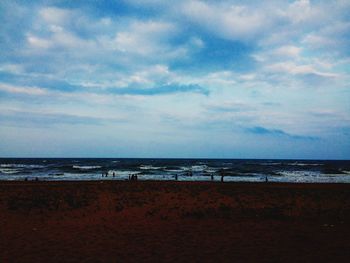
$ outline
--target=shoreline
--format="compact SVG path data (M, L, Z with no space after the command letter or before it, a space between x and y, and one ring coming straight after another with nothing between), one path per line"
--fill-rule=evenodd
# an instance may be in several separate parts
M350 184L328 183L263 183L154 181L0 181L0 248L0 262L62 262L62 258L67 262L191 262L196 261L211 262L215 261L222 262L242 261L247 262L301 262L347 262L350 257Z

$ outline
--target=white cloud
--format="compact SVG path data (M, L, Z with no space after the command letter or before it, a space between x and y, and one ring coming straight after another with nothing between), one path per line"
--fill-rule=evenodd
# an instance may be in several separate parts
M282 46L273 51L274 54L278 56L295 57L299 56L302 49L299 47L298 47L291 45L287 45L289 46Z
M70 20L73 13L72 11L55 7L44 7L46 8L42 8L39 12L39 14L44 21L49 24L60 25L67 23Z
M290 4L286 12L286 16L293 22L291 23L300 23L313 19L317 14L318 16L318 10L314 7L312 7L309 0L298 0Z
M214 5L200 1L191 1L183 3L182 12L187 18L189 20L205 28L212 33L226 39L233 40L245 40L254 39L256 35L260 34L262 29L268 26L269 22L269 18L264 14L246 6L228 5L219 5L221 4Z
M44 89L37 87L32 87L18 86L2 83L0 83L0 90L9 93L18 94L22 94L34 96L48 95L48 91Z
M328 72L323 72L319 71L316 69L311 65L299 65L295 64L292 62L285 62L281 63L277 63L266 66L265 69L267 72L274 73L285 73L295 75L302 74L300 75L307 74L313 74L324 77L328 77L332 78L338 76L339 75L334 73Z
M27 40L30 45L35 48L42 49L46 49L51 47L52 45L52 41L42 38L35 36L31 34L28 34L27 36Z
M119 51L134 54L145 56L166 56L173 53L173 48L167 43L168 39L173 37L176 33L177 29L173 24L167 22L157 21L133 21L127 28L127 30L119 31L116 35L114 40L115 44L114 48Z
M19 64L9 63L11 64L3 64L1 65L0 63L0 71L7 72L15 74L22 74L24 70L23 65Z
M318 31L309 33L302 39L302 43L313 49L321 49L325 50L329 53L337 53L337 52L341 53L347 50L350 43L349 35L350 29L350 22L335 22L331 24L324 27Z

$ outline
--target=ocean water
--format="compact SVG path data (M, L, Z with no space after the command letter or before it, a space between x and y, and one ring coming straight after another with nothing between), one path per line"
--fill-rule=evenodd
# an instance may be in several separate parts
M216 160L212 159L124 159L62 158L0 158L0 180L33 180L37 179L47 181L74 180L128 180L129 176L133 174L137 174L139 180L175 180L176 174L179 181L220 181L223 175L225 182L265 182L266 178L271 182L316 183L350 183L350 161L338 161L300 160L254 160L220 159ZM102 174L107 175L102 177Z

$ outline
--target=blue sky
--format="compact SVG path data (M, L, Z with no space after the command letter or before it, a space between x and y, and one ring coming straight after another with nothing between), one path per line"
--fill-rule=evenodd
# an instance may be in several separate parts
M350 159L350 2L346 0L328 1L228 1L201 1L193 0L161 1L157 0L99 1L94 0L78 1L44 0L40 1L2 0L0 7L0 156L32 157L165 157L244 158L293 158Z

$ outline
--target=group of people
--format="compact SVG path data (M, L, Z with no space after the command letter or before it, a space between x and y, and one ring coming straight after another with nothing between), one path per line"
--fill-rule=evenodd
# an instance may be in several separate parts
M108 175L108 172L104 173L102 173L102 177L108 177L109 173ZM116 175L115 171L114 173L113 171L112 176L115 177Z
M138 179L138 178L137 174L132 174L130 175L129 176L129 181L137 181Z
M137 174L131 174L130 176L129 174L128 180L131 181L137 181L138 179L138 178ZM102 172L102 177L108 177L109 173L107 172L103 173ZM116 175L116 174L114 171L112 174L113 179L115 177Z
M39 181L39 178L37 177L35 177L35 179L31 181ZM24 181L28 181L29 180L27 176L26 178L25 176Z
M138 179L138 175L136 174L131 174L128 176L128 180L131 181L137 181ZM225 172L223 171L220 172L221 178L221 182L225 181L224 180ZM102 172L102 177L108 177L109 173L107 172L103 173ZM192 171L188 171L187 174L187 176L191 176L191 178L193 174ZM214 175L215 174L211 173L211 181L214 181ZM178 173L177 175L176 173L174 177L177 182L178 179ZM112 174L113 178L114 176L115 178L116 174L114 171ZM266 180L267 182L267 179Z

